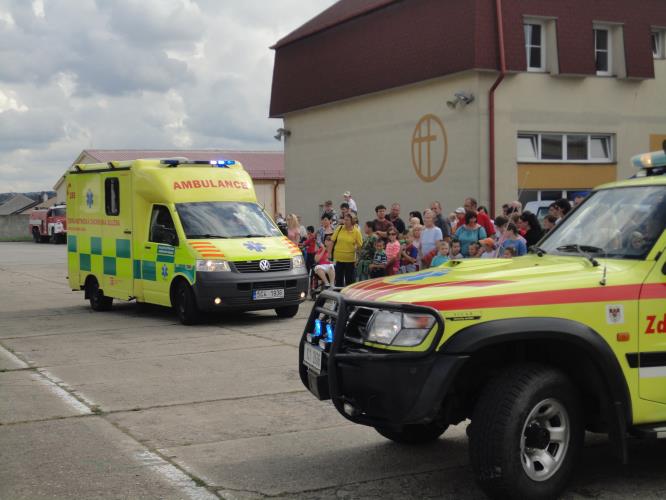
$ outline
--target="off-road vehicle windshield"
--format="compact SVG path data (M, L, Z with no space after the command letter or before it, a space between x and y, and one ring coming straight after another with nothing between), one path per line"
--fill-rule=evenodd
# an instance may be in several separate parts
M549 254L570 255L583 253L597 257L603 257L625 259L644 259L648 254L666 227L666 186L638 186L600 190L592 193L573 213L554 228L540 244L539 248Z

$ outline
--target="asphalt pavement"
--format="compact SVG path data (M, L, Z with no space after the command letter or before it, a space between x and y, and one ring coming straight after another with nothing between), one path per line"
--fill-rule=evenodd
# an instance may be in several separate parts
M370 428L350 424L327 402L320 402L304 390L297 375L298 342L311 303L304 304L295 319L279 321L271 311L207 318L203 325L181 326L169 309L116 302L110 312L92 312L80 292L70 292L66 280L66 249L64 245L0 242L0 499L82 498L249 499L270 497L320 499L484 498L474 483L469 468L465 423L449 429L438 442L419 448L402 447L386 440ZM666 498L666 442L630 442L630 466L621 466L613 458L605 438L589 435L573 485L563 498Z

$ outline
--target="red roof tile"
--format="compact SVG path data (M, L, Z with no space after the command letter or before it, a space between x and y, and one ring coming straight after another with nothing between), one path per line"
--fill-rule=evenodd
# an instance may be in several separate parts
M300 27L278 41L272 48L277 48L319 32L325 30L359 16L367 14L373 11L400 0L341 0L336 3Z
M231 159L241 162L253 179L284 180L284 153L280 151L245 151L223 150L97 150L89 149L82 152L79 158L91 157L95 162L124 161L146 158L186 157L191 160L208 160Z

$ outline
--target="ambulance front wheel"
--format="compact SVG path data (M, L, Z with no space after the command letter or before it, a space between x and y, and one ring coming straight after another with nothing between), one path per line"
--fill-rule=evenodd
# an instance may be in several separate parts
M297 305L284 306L276 308L275 309L278 318L290 318L294 317L297 313L299 308L299 304L295 304Z
M194 294L190 285L182 279L176 285L174 296L173 305L177 315L182 324L187 325L194 325L197 321L199 312L196 304L196 300Z
M86 295L90 302L91 308L95 311L106 311L110 309L114 298L105 296L99 287L99 283L94 277L90 277L87 282L86 287Z

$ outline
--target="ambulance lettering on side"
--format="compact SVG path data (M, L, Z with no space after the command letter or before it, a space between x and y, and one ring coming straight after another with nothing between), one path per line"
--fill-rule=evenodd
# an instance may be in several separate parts
M179 158L74 165L68 173L68 258L69 282L72 290L83 290L95 310L109 309L114 299L131 300L173 307L183 324L192 324L206 311L274 309L279 317L292 317L307 294L307 277L301 252L283 235L257 202L252 181L240 163L230 160L196 161Z
M352 422L374 427L381 436L405 445L420 445L436 440L451 426L471 421L467 428L471 465L478 484L492 498L557 499L570 481L586 432L608 434L612 452L625 462L629 459L627 436L666 439L666 143L665 150L639 155L632 160L639 170L634 178L597 187L525 256L511 259L461 259L415 273L375 279L353 284L339 292L325 291L318 297L301 337L298 368L303 385L319 400L330 399L338 412Z

